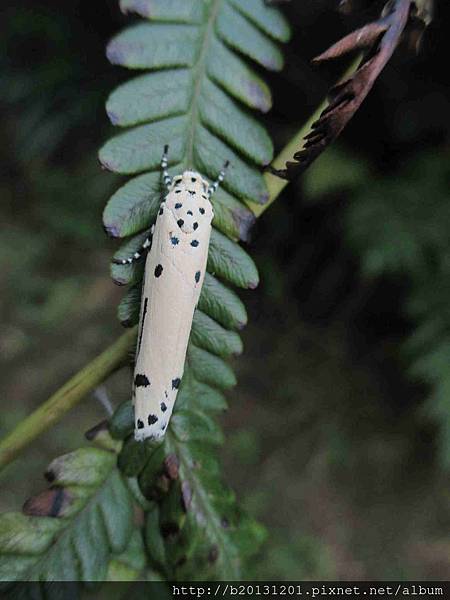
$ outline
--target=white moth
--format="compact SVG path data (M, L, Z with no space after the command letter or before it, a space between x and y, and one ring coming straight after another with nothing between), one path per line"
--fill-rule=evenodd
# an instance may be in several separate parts
M217 181L211 184L196 171L186 171L172 180L167 171L167 145L161 162L164 183L168 192L161 204L155 224L152 228L152 241L146 239L143 250L151 246L146 259L141 305L133 386L133 400L135 416L135 439L139 441L150 439L157 441L163 438L171 416L183 374L186 354L194 312L199 299L206 269L213 211L210 198L224 177L224 169L220 172ZM135 252L133 257L119 262L124 265L140 258L143 252Z

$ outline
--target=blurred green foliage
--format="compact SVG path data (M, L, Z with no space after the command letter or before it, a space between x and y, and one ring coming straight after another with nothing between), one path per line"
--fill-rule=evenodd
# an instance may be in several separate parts
M420 409L424 417L433 420L440 428L439 456L445 467L450 467L450 285L450 205L449 200L450 178L450 156L447 150L426 150L411 158L388 176L381 176L370 172L369 164L338 149L331 149L305 176L305 190L308 198L316 202L328 194L345 193L347 205L343 214L343 232L347 242L361 262L361 275L370 281L383 277L404 283L406 290L402 310L414 327L404 343L402 353L408 373L416 382L428 385L428 398ZM389 323L389 319L396 319L388 311L379 315Z
M89 63L80 59L79 48L86 44L86 30L74 7L72 16L38 3L19 2L16 7L5 7L2 13L0 65L1 77L0 106L5 116L0 132L4 141L0 150L4 171L0 191L3 201L2 217L6 226L0 242L0 260L3 276L14 291L14 296L3 298L3 307L10 323L14 323L4 344L4 359L12 358L32 345L36 328L42 330L60 325L77 312L83 292L89 282L85 266L92 263L89 256L98 246L102 201L116 182L116 177L100 172L95 154L96 145L105 130L106 120L97 120L111 75L105 71L99 79L98 69L104 69L102 55L94 53ZM101 41L94 35L89 38L102 51ZM69 263L73 267L64 273Z

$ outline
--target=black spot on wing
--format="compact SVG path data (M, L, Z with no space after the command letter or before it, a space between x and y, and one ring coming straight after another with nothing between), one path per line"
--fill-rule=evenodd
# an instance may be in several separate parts
M178 209L182 208L182 203L176 203L175 205L175 209Z
M145 374L136 374L134 381L135 388L136 387L147 387L151 385L150 381L149 380Z
M160 207L159 214L160 215L162 215L164 211L163 207Z
M163 268L161 264L158 264L155 268L154 274L156 278L159 278L163 271Z
M184 221L183 219L179 219L177 222L177 224L180 228L184 225Z
M160 406L163 413L164 412L167 410L167 405L163 402L162 401Z
M137 427L138 429L142 429L144 428L144 424L142 420L138 419L137 422Z
M201 272L199 271L198 270L195 274L195 279L196 283L198 283L200 279L201 276Z
M158 417L156 415L150 414L148 417L148 424L151 425L155 424L158 421Z
M178 389L180 385L181 381L181 379L180 378L176 378L172 380L172 389Z
M193 212L190 210L188 210L187 213L188 215L193 216Z
M142 338L144 330L144 326L147 312L148 301L148 297L146 297L144 301L144 304L142 316L142 321L140 325L140 330L138 347L137 354L138 356L140 351L141 346Z
M200 214L203 214L201 215L205 214L205 209L202 207L200 208L199 209Z
M188 190L188 193L191 195L196 195L196 191L194 190Z
M174 193L178 193L177 194L182 192L180 191L182 190L178 189L174 191L176 192Z
M193 224L193 229L196 230L197 230L198 226L198 224L199 223L195 222Z
M195 177L191 177L191 180L194 184L197 180L197 178Z
M173 245L177 245L179 243L179 239L177 237L173 236L171 238L171 242Z
M192 240L190 245L193 247L198 247L199 245L199 241L197 240Z

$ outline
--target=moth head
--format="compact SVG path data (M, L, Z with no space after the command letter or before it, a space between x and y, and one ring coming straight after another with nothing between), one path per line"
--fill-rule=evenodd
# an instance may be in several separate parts
M199 173L195 171L188 170L179 175L175 176L172 181L171 190L181 187L189 190L194 191L200 195L205 194L208 190L209 186L209 182Z

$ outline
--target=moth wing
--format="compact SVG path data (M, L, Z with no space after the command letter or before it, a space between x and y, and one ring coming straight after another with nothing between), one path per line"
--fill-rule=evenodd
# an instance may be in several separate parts
M137 353L135 373L135 413L136 423L140 421L145 425L136 432L136 437L162 437L172 412L179 384L183 373L186 352L194 313L200 294L206 267L211 224L205 221L198 230L191 234L184 233L179 227L171 210L166 209L158 216L153 236L152 247L147 257L145 270L146 274L141 307L142 321ZM137 385L140 381L144 385Z

